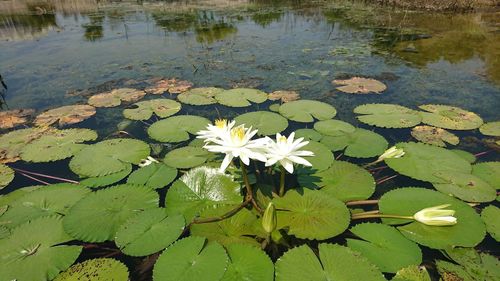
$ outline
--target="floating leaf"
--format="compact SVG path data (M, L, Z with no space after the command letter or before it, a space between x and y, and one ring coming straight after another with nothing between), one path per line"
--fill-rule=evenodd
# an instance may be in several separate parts
M385 161L388 166L399 173L419 180L432 182L435 183L445 183L446 181L434 175L438 172L453 172L470 174L471 170L471 166L470 163L451 151L438 147L420 143L407 142L409 143L398 143L396 148L402 148L405 153L403 157L387 159Z
M484 253L478 253L472 248L456 248L447 250L446 252L458 265L444 261L438 260L436 263L438 271L446 280L465 280L469 281L480 280L500 280L500 261L494 256Z
M148 186L153 189L157 189L162 188L166 186L172 182L177 176L177 169L173 168L162 163L150 163L152 164L140 168L132 173L128 178L127 183L142 185Z
M321 171L326 169L330 167L334 161L334 157L332 152L324 145L318 142L310 141L308 142L310 143L303 147L302 150L309 151L313 152L315 156L307 157L307 159L312 165L312 171Z
M396 274L391 280L392 281L431 281L431 279L425 267L421 266L411 266L400 269Z
M488 183L494 188L496 189L500 189L500 162L481 162L483 163L478 163L474 165L472 165L472 174L482 179Z
M158 281L191 281L195 280L214 281L222 280L221 279L225 272L228 264L228 257L223 247L217 243L206 244L206 239L201 237L191 236L178 241L168 248L161 254L156 263L153 270L153 280Z
M10 234L10 230L7 228L3 226L0 226L0 240L5 238L9 236Z
M416 221L401 219L383 219L384 223L397 225L407 223L407 224L397 227L400 232L409 239L428 247L436 249L442 249L459 246L468 247L473 247L482 241L485 235L485 227L480 217L472 207L459 200L444 194L432 190L421 188L403 188L390 191L384 194L379 201L379 206L381 213L386 214L404 216L412 216L421 209L447 204L451 205L446 208L456 211L454 216L457 218L457 224L450 226L430 226Z
M176 240L177 240L184 230L185 224L184 217L181 215L167 216L165 209L160 208L149 209L130 218L123 224L120 227L116 233L115 242L122 252L131 256L146 256L155 253L164 249Z
M162 79L158 81L156 81L155 85L147 88L145 90L147 93L156 95L160 95L168 91L171 94L178 94L186 91L190 89L193 85L191 82L184 80L178 80L174 78L170 79Z
M40 128L26 128L28 129L23 129L12 131L6 134L0 136L0 163L6 163L15 162L20 160L20 154L25 145L38 138L45 133L49 133L53 131L52 129Z
M363 123L379 127L390 128L407 128L412 127L420 123L422 119L418 111L413 110L403 106L392 104L366 104L355 107L354 111L356 114L364 114L356 118Z
M208 105L217 103L215 96L223 92L224 89L212 87L208 87L204 88L194 88L187 91L177 96L177 99L181 102L185 104L194 105Z
M146 94L146 92L137 89L127 88L119 88L121 89L116 89L106 92L98 94L91 96L88 100L88 104L97 107L115 107L121 105L122 102L135 102L143 98Z
M0 240L0 280L37 281L43 281L50 280L57 276L59 272L68 268L78 257L83 247L79 246L59 245L74 239L64 232L60 217L56 216L48 216L39 218L21 225L13 230L10 236Z
M189 134L195 134L199 131L203 129L209 124L212 123L207 119L202 117L189 115L178 116L170 117L166 119L158 121L152 124L148 129L148 133L151 138L158 141L163 142L180 142L188 140L190 138Z
M14 171L9 167L3 164L0 164L0 190L6 187L14 178Z
M442 179L441 183L433 183L433 186L439 191L445 194L452 195L464 201L471 202L488 202L496 199L496 190L487 183L478 177L474 176L475 175L459 172L435 172L434 176Z
M298 138L303 138L306 140L311 140L317 142L319 142L323 136L323 135L313 129L299 129L295 131L295 137Z
M275 265L275 281L301 281L305 280L314 281L326 281L331 280L348 281L353 280L376 281L382 281L386 280L380 271L371 263L367 259L357 252L353 251L346 247L335 244L329 244L323 243L318 245L319 251L319 259L310 248L306 245L299 246L287 251L283 256L278 259Z
M213 154L204 149L205 148L188 146L186 147L182 147L171 151L166 154L164 160L165 164L176 168L183 169L195 167L204 164Z
M483 209L481 216L486 226L486 228L489 234L498 242L500 242L500 208L497 207L493 205L490 205Z
M290 91L278 90L280 91L275 91L269 94L268 95L268 99L272 101L276 101L278 100L282 102L283 103L285 103L298 100L299 98L300 100L300 95L295 91Z
M337 85L341 85L335 89L345 93L356 94L365 94L374 93L379 94L383 91L387 89L386 85L383 83L374 79L363 78L359 77L354 77L344 80L333 80L331 84Z
M312 100L299 100L283 104L279 109L279 113L290 120L298 122L313 122L314 119L321 120L325 120L333 118L337 113L336 109L332 106L326 103L318 101Z
M327 169L310 175L299 175L298 181L302 186L318 188L321 188L321 192L324 192L342 201L363 200L369 198L375 190L375 181L370 173L354 164L342 161L334 161L332 165Z
M9 228L13 228L25 222L41 217L53 215L66 215L68 211L74 204L87 195L90 191L89 189L71 184L63 183L47 186L27 193L23 196L14 201L10 202L8 210L0 217L0 225L3 225Z
M7 205L28 193L42 187L45 187L45 185L40 185L36 186L30 186L16 189L13 191L9 193L2 195L0 195L0 208L4 208ZM2 215L8 209L4 209L2 213L1 211Z
M28 121L27 117L31 116L34 112L34 110L30 109L14 109L16 110L12 110L2 111L0 113L0 129L9 129L27 123Z
M314 125L314 129L318 132L323 135L332 136L337 136L342 135L345 133L351 133L355 132L356 128L350 124L339 120L335 120L331 119L329 120L325 120L316 122Z
M64 218L64 226L66 231L75 238L87 242L102 242L108 240L113 240L118 229L128 218L145 210L157 207L159 199L157 193L148 187L127 184L115 186L97 191L90 194L75 204Z
M274 281L274 265L266 253L258 248L243 244L232 244L226 247L227 251L229 255L230 261L229 265L221 281L233 281L237 280L256 281Z
M191 221L195 217L199 215L201 211L207 207L211 207L222 204L233 205L241 204L243 198L240 193L240 184L236 182L229 176L218 172L218 169L205 167L197 167L189 171L178 180L172 184L167 194L165 204L168 214L183 214L187 221Z
M450 150L468 162L472 164L473 163L477 160L476 159L475 155L469 152L463 150L455 149Z
M452 145L456 145L459 143L459 139L456 135L445 130L437 127L422 125L424 126L417 126L412 129L411 134L414 138L421 142L442 147L446 147L446 142Z
M70 169L77 174L83 177L97 177L112 174L126 169L129 163L135 164L139 164L141 160L146 158L150 153L150 147L143 141L132 139L110 139L86 147L76 154L72 159L69 164Z
M288 190L284 197L273 199L277 210L277 215L278 229L288 228L288 234L304 239L313 239L322 240L330 238L340 234L346 230L350 221L350 214L346 206L340 201L322 192L304 189L302 195L295 190Z
M134 104L135 108L126 109L122 112L126 118L133 120L147 120L151 118L155 114L161 118L165 118L175 114L181 110L181 104L173 100L167 99L155 99L153 100L142 101Z
M109 258L97 258L78 263L72 266L68 269L57 276L53 281L103 281L107 280L118 281L125 281L129 280L128 268L124 264L117 260Z
M269 106L269 110L273 112L279 112L279 109L280 105L278 104L272 104Z
M93 106L87 105L71 105L67 106L64 106L49 110L37 116L34 122L36 126L49 126L56 123L60 126L70 125L81 122L91 117L96 114L96 110Z
M420 249L417 244L405 238L399 231L392 227L383 224L373 223L363 223L355 226L350 229L351 232L363 240L351 239L347 239L347 245L352 249L359 252L371 262L375 264L382 272L396 273L400 269L412 265L419 265L422 261L422 254Z
M482 125L479 129L479 130L483 135L492 136L500 136L500 121L496 121L494 122L489 122Z
M21 154L22 160L30 162L50 162L64 159L73 156L86 146L81 142L89 141L93 141L97 139L97 134L95 131L88 129L68 129L64 130L58 130L48 135L44 135L28 144L22 149Z
M132 165L130 164L126 164L124 169L118 172L106 175L105 176L93 177L86 178L80 181L80 185L82 185L91 188L97 188L107 186L115 183L120 181L129 175L132 171Z
M235 107L246 107L251 105L251 102L256 103L264 103L267 99L267 95L266 93L256 89L244 88L236 88L234 89L226 90L222 92L215 95L215 99L221 104L226 106Z
M418 107L428 112L421 112L422 122L429 125L446 129L461 130L469 130L479 128L483 124L483 120L476 114L472 112L467 111L457 107L442 105L434 105L431 104L427 105L422 105Z
M288 127L288 123L287 119L276 113L265 111L254 111L256 112L251 112L240 115L235 118L236 125L244 124L246 128L247 127L251 127L254 129L258 129L258 134L262 136L268 135L272 135L284 131Z
M333 151L337 151L344 150L344 154L347 156L361 158L367 158L380 155L388 148L388 143L384 137L374 132L359 128L358 128L352 133L348 133L340 130L335 136L325 136L320 142Z

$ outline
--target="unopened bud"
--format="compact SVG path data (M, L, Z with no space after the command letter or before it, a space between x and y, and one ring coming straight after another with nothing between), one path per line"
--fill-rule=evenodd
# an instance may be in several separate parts
M271 202L270 202L267 207L262 218L262 226L264 230L268 233L272 233L276 228L277 224L277 220L276 209L273 203Z

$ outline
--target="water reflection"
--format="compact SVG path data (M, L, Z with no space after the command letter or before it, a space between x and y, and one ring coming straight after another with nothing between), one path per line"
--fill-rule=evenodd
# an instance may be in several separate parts
M101 14L95 14L90 17L90 22L81 26L85 29L84 38L88 41L95 41L100 39L103 38L104 34L103 29L103 25L105 17L104 13L99 13Z
M56 20L54 14L43 14L41 15L18 15L6 16L0 15L0 39L3 40L13 41L22 40L31 40L42 37L57 26Z

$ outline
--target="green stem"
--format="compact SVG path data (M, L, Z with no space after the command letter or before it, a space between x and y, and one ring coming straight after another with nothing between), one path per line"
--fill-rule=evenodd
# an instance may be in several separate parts
M284 167L282 166L280 166L281 173L280 176L280 183L279 196L282 197L284 196L285 190L285 178L286 172Z
M409 219L413 220L414 218L411 216L403 216L393 215L375 214L356 214L351 216L352 219L357 219L376 218L388 218L405 219Z
M247 171L245 164L240 160L240 164L243 178L246 189L246 197L249 198L253 198L253 193L252 188L249 182Z
M251 201L250 197L243 202L235 208L222 215L217 217L203 218L194 219L191 223L192 224L199 224L215 222L223 220L231 217L237 213L251 202Z
M379 200L359 200L357 201L352 201L346 202L347 207L348 206L359 205L373 205L378 204Z

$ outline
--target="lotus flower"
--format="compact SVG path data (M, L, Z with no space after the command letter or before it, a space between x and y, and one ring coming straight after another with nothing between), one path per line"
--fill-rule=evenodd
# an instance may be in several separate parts
M147 159L142 159L140 163L139 162L139 167L145 167L153 163L160 163L157 160L150 156L148 156Z
M268 144L266 147L266 156L268 159L265 165L269 166L273 165L279 161L282 166L290 173L293 173L294 168L293 163L301 164L307 166L313 166L310 162L301 157L306 156L314 156L314 153L310 151L298 150L303 147L309 143L308 141L303 141L303 138L301 138L294 140L295 133L291 133L288 138L278 133L276 135L276 141L273 140L267 137Z
M249 165L250 159L255 159L264 162L268 160L262 152L265 145L265 140L261 138L262 139L250 140L257 133L257 129L252 131L252 128L245 128L244 125L240 125L225 132L220 134L218 137L210 139L213 145L205 145L204 148L211 152L226 154L219 170L220 172L224 172L231 162L233 158L240 158L245 165Z
M449 207L451 204L444 204L446 205L441 205L433 207L425 208L414 214L413 218L417 221L424 224L434 226L444 226L455 225L457 222L457 218L453 216L456 212L453 210L446 210L443 208Z
M235 121L228 122L226 119L216 119L214 123L216 125L208 124L206 130L202 130L196 133L198 134L197 138L204 139L205 142L210 142L214 140L215 139L220 138L226 134L234 127L235 123Z

